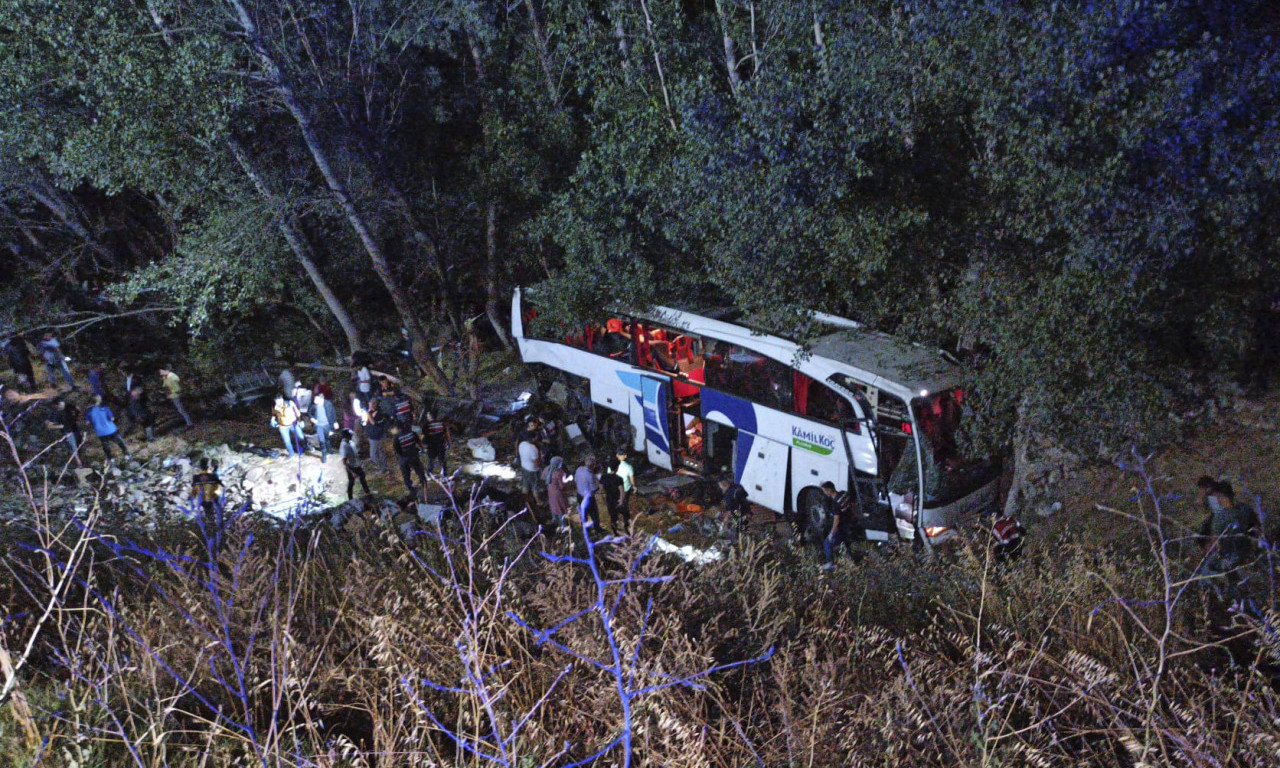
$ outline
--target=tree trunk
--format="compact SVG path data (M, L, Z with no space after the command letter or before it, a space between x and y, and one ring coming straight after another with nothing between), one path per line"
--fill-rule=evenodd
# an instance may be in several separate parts
M648 38L653 53L653 57L666 112L667 122L674 132L679 130L675 120L675 115L666 81L653 21L649 11L647 0L640 0L640 6L643 12Z
M314 127L285 76L268 51L255 24L241 0L231 0L238 20L254 53L258 57L268 79L298 126L303 139L326 184L370 258L374 270L385 286L408 334L413 358L436 386L449 395L454 395L454 387L432 357L423 330L405 290L395 276L386 255L331 164Z
M525 4L529 14L532 31L551 106L555 108L560 106L561 99L552 66L548 40L544 29L536 14L532 0L525 0Z
M355 352L361 349L359 330L350 314L324 278L318 267L304 234L300 231L292 214L269 186L266 180L252 163L245 149L236 138L227 138L227 145L244 172L254 184L262 198L272 210L282 234L328 308L344 332L351 352Z
M726 0L716 0L716 10L720 22L723 40L723 46L725 61L731 92L736 97L741 83L738 68L738 62L735 44L729 28L728 15L724 5Z
M498 286L497 231L497 215L498 211L496 202L490 201L487 207L486 226L486 246L487 254L486 277L486 314L498 338L506 351L513 351L513 344L511 338L502 321L501 304L501 297Z

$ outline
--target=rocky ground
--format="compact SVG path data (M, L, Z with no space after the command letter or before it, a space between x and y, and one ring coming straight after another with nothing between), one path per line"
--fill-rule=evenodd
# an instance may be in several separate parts
M345 472L334 453L324 464L315 449L300 459L285 458L275 431L258 424L220 420L200 422L192 431L174 431L149 444L130 437L132 457L104 463L95 441L86 448L84 469L67 465L57 448L25 469L35 491L52 511L81 516L97 503L107 519L150 530L189 518L191 478L202 458L217 463L230 504L247 504L251 512L283 519L294 513L314 514L330 508L337 520L354 509L345 506ZM1145 463L1147 475L1164 498L1163 510L1175 530L1192 531L1202 516L1194 481L1204 473L1233 481L1242 498L1255 499L1264 512L1280 497L1280 474L1273 470L1280 455L1280 397L1249 398L1235 395L1209 403L1197 413L1188 414L1182 438L1152 453ZM1123 544L1136 530L1127 516L1138 513L1136 494L1144 480L1130 451L1105 459L1083 456L1042 441L1032 441L1026 454L1028 483L1022 517L1033 538L1048 542L1067 536ZM703 482L650 469L639 476L640 492L632 501L632 521L637 532L662 534L673 547L692 547L686 557L697 558L719 549L734 531L709 515L713 495ZM465 489L483 481L489 488L518 497L514 473L506 459L514 453L511 436L519 414L471 420L472 434L456 436L450 454L451 468L461 468ZM394 465L390 473L368 468L376 504L386 500L383 513L395 516L394 503L406 495ZM18 521L31 510L20 494L9 492L0 501L0 522ZM771 512L758 508L750 529L782 539L787 532ZM0 467L0 484L9 489L18 488L18 470L9 462ZM39 449L34 435L20 445L28 455ZM442 488L435 487L429 502L443 502Z

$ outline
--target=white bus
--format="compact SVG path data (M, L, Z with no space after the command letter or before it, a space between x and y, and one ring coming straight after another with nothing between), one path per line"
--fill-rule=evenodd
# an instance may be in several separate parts
M628 446L661 468L717 476L732 473L754 503L789 516L812 535L822 524L821 485L828 480L855 500L868 540L888 540L892 534L934 545L955 536L958 527L981 512L996 510L1000 466L993 460L968 460L960 454L955 438L964 400L955 364L938 353L828 314L815 317L828 331L803 350L796 342L734 324L732 311L692 312L658 306L643 312L608 312L576 333L551 339L530 334L536 311L517 288L513 298L512 328L524 361L560 371L571 388L594 407L590 417L598 435L613 446Z

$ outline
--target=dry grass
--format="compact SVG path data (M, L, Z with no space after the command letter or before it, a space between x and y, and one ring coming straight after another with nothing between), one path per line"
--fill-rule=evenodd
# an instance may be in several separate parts
M1280 702L1273 687L1280 656L1274 595L1259 563L1234 612L1204 587L1180 583L1194 563L1163 555L1160 546L1102 550L1065 540L1005 569L975 550L932 559L878 553L822 574L807 555L747 542L722 561L700 568L651 557L640 563L636 576L675 578L630 585L612 617L613 635L638 681L683 677L777 649L771 658L633 700L630 764L650 766L1118 765L1249 766L1272 764L1280 752ZM515 732L504 758L510 766L563 765L588 757L627 726L613 676L543 641L527 626L550 627L598 602L600 585L584 566L547 560L541 552L568 553L567 542L521 542L477 513L470 527L452 526L450 543L426 534L410 544L369 519L340 531L288 531L242 521L212 568L193 529L174 531L135 550L101 537L75 565L76 580L37 639L33 660L17 677L31 716L6 706L0 714L0 749L10 764L146 766L297 765L440 766L487 765L458 743ZM8 552L0 595L14 619L5 624L5 647L20 648L52 575L44 560L68 558L73 541ZM580 656L603 659L611 652L597 611L565 627L558 639ZM641 552L642 542L604 546L595 553L605 579L621 579ZM1147 528L1160 523L1149 498L1131 512ZM628 765L617 747L594 764ZM22 723L38 731L42 744L23 742ZM608 603L619 596L616 583L604 589Z

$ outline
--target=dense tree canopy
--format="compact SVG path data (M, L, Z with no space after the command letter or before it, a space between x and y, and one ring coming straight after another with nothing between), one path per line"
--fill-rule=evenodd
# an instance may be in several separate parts
M1277 300L1276 247L1280 16L1268 2L1034 2L977 4L956 0L765 3L754 0L544 0L500 5L482 0L323 2L292 0L104 0L96 3L7 3L0 16L0 195L9 322L92 300L115 308L170 307L190 331L207 330L281 302L321 318L354 349L388 328L408 327L420 353L431 340L465 332L467 318L486 312L499 328L511 285L541 283L552 321L580 317L606 301L671 303L710 296L748 308L773 328L805 331L808 310L832 311L970 354L987 437L1000 440L1019 411L1079 437L1131 436L1148 428L1199 372L1241 372L1256 363L1260 319Z

